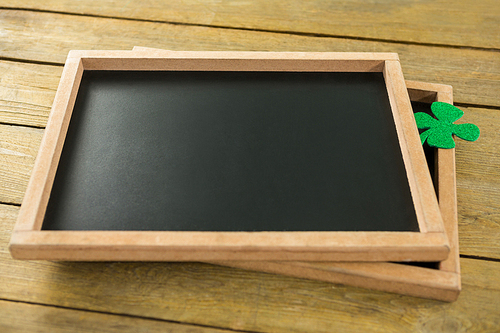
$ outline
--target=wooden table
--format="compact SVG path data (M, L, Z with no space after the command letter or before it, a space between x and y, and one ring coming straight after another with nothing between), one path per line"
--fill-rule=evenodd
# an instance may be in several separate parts
M82 331L183 332L355 332L375 331L386 332L427 331L431 332L500 331L500 150L500 4L497 0L437 1L322 1L212 1L150 0L117 2L109 0L69 1L3 0L0 6L0 332L22 331L73 332L78 328ZM67 53L72 49L131 49L135 45L176 50L344 51L399 52L406 79L448 84L454 87L455 104L465 111L464 121L476 123L482 131L480 139L474 143L457 140L457 179L460 245L463 289L457 303L448 303L288 277L197 263L111 263L25 262L11 259L7 246L34 162Z

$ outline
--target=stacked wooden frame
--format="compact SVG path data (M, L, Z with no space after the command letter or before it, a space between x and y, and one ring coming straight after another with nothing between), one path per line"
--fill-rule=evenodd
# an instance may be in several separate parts
M439 207L413 118L408 91L414 100L451 102L451 87L412 82L405 84L397 55L384 53L316 53L230 52L176 52L138 48L135 51L72 51L68 57L39 153L12 237L10 247L13 257L20 259L91 260L207 261L231 266L316 279L445 300L455 300L460 288L456 218L456 206L454 160L454 150L437 152L437 173ZM410 188L419 225L420 232L215 232L131 231L52 231L42 230L44 216L83 73L91 70L150 71L281 71L381 72L384 76ZM379 261L442 261L438 270Z

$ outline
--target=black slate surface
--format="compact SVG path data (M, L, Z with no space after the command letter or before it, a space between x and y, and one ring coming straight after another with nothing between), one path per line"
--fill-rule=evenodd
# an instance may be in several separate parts
M88 71L84 74L43 225L43 230L175 230L198 231L419 231L382 73L286 73L254 72L134 72Z

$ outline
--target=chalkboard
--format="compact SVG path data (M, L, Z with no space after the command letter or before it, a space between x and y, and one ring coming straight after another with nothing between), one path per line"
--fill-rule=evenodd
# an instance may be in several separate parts
M15 258L65 260L292 260L329 261L444 260L448 255L449 249L439 208L419 140L398 56L388 53L326 53L71 51L68 56L42 142L11 241L10 250Z
M190 72L86 71L83 76L43 226L44 230L133 230L218 231L419 231L385 83L382 73Z

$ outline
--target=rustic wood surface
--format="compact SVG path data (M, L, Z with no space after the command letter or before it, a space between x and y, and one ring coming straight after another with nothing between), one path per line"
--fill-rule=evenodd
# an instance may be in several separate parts
M295 0L281 1L173 0L166 6L163 0L144 0L139 7L136 1L129 1L117 6L114 0L63 1L56 0L5 0L3 7L30 9L103 17L126 18L158 22L180 23L194 25L291 33L371 39L375 40L398 41L428 44L470 46L484 48L499 48L498 19L500 18L500 8L496 0L465 0L460 1L448 0L413 0L367 1L363 0L337 1L320 0L308 1Z
M118 5L112 0L74 1L3 0L0 7L0 332L35 331L96 331L265 332L341 332L364 331L397 332L497 332L500 325L500 156L498 152L500 116L500 5L496 0L474 1L349 1L335 2L318 0L277 2L267 1L128 1ZM455 102L466 112L461 122L473 122L481 128L481 138L475 143L457 140L457 179L462 291L457 302L447 303L319 282L198 263L71 263L16 261L11 259L7 246L50 110L67 52L71 49L130 49L135 45L177 50L357 51L399 52L406 79L453 85Z

